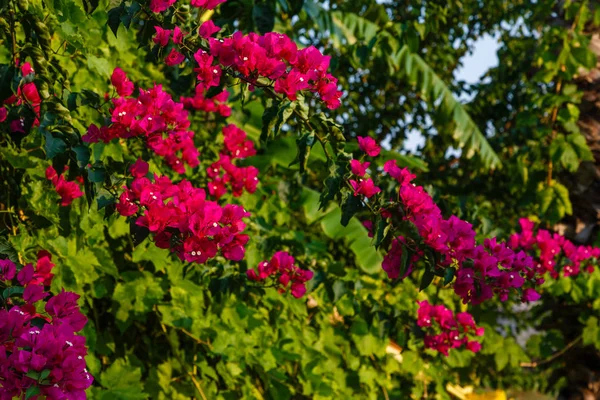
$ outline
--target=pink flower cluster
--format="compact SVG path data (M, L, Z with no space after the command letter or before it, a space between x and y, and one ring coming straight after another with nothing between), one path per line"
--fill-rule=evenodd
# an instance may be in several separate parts
M455 314L450 310L442 305L432 305L426 300L419 303L417 321L417 325L425 331L424 343L426 348L432 349L448 356L449 350L463 347L475 353L479 352L482 345L478 342L469 338L471 336L482 336L484 333L484 327L477 327L471 314L464 312L460 312Z
M522 249L530 253L539 254L536 258L534 262L536 270L541 275L549 271L551 277L556 278L561 274L566 277L571 276L578 275L582 268L591 273L600 258L600 248L590 246L576 245L558 233L552 233L544 229L540 229L535 233L535 223L526 218L522 218L518 221L521 227L521 233L516 233L510 236L509 241L510 247L515 250Z
M382 192L380 188L376 186L371 178L364 178L370 165L370 162L362 162L354 159L350 161L351 172L359 179L350 179L349 181L354 191L354 196L364 195L366 198L370 198L380 192ZM371 137L358 137L360 149L370 156L377 156L380 152L380 147Z
M186 109L190 109L212 113L220 114L223 117L227 117L231 115L231 107L225 104L229 96L229 92L225 90L218 94L210 98L206 97L207 90L205 88L201 83L196 86L194 97L181 97L180 100Z
M283 251L278 251L273 256L270 261L264 261L258 264L257 270L251 269L247 270L247 276L251 281L262 282L270 278L274 279L280 293L286 292L289 284L291 294L297 298L301 298L306 292L306 288L305 283L309 281L313 276L313 272L309 270L302 270L296 265L294 257L288 253Z
M32 80L34 73L34 71L29 62L24 62L21 67L23 82L17 90L17 94L11 96L3 102L3 105L16 105L18 106L26 104L32 109L35 115L33 126L39 125L40 112L42 100L35 84ZM10 122L9 128L12 133L25 133L25 121L23 117ZM4 122L8 116L8 109L4 106L0 108L0 122Z
M407 267L405 273L400 277L402 261L402 255L406 242L404 236L399 236L393 240L391 246L382 263L382 268L387 274L389 279L396 279L398 278L403 279L412 272L414 263L421 259L422 255L422 252L417 252L411 256L410 260L407 260Z
M172 33L172 40L174 44L182 44L185 34L177 25L173 30L168 29L164 29L159 26L155 26L156 33L153 38L153 42L162 47L168 46ZM185 56L179 52L176 48L171 48L170 52L165 59L165 64L169 66L173 66L181 64L185 60Z
M233 160L238 159L242 159L256 154L253 142L247 139L247 134L235 125L231 124L223 128L224 140L224 147L219 156L219 160L211 164L207 169L207 173L210 179L208 186L210 195L218 199L227 193L227 187L229 186L233 195L237 197L241 196L244 190L250 193L255 193L258 182L258 170L255 166L239 167L233 164Z
M23 267L17 272L17 266L10 260L0 260L0 281L13 292L5 301L5 307L0 310L0 400L22 398L32 386L37 386L40 394L50 400L86 399L85 390L93 383L93 378L86 368L85 356L87 353L85 337L74 334L83 329L87 321L86 317L81 313L77 304L78 295L70 292L62 292L49 298L45 304L40 306L38 302L50 296L48 289L53 276L51 272L54 265L48 252L40 250L35 269L31 263ZM42 315L35 310L46 310ZM16 297L22 292L22 298Z
M248 235L242 234L246 225L242 219L251 215L241 206L229 204L222 207L216 202L207 200L205 190L194 188L189 181L184 180L174 185L168 177L154 175L153 179L147 178L148 164L139 159L131 168L134 179L121 195L116 209L123 216L137 216L136 224L147 228L152 233L156 246L176 253L180 259L189 262L203 263L221 253L226 259L238 261L244 258L245 246L249 239Z
M112 99L113 106L111 110L112 125L99 128L93 124L88 128L88 133L81 138L86 142L92 143L101 141L107 143L113 139L120 138L143 137L148 147L156 154L164 158L169 166L178 173L185 173L185 163L193 168L199 165L198 159L199 155L193 141L194 132L189 130L190 122L183 104L175 102L169 94L164 92L161 85L156 85L149 90L139 89L139 97L129 97L133 92L133 86L122 70L116 67L111 80L116 89L119 96Z
M384 170L400 184L399 196L403 204L404 217L415 225L425 245L439 253L441 257L438 267L442 268L456 265L458 269L454 290L464 301L478 304L493 297L493 292L497 293L502 301L506 301L511 290L520 289L522 301L536 301L540 295L532 288L523 288L526 282L533 284L541 284L540 280L536 275L533 260L524 251L515 252L504 243L494 239L486 239L483 245L478 245L475 240L475 233L471 225L455 216L444 219L440 210L431 197L421 186L416 186L411 181L416 177L406 169L399 168L394 160L385 163ZM397 258L396 252L391 252L386 257L391 264L390 258Z
M82 196L84 196L80 188L79 184L74 181L69 181L65 180L63 174L58 175L56 170L50 165L46 170L45 174L47 179L50 180L59 196L61 197L61 206L67 206L71 204L73 200ZM82 183L82 177L78 176L77 179L79 183ZM69 168L65 165L65 171Z
M466 302L479 303L492 297L495 291L502 301L506 301L511 290L519 289L522 301L536 301L540 295L532 288L522 288L526 282L539 284L543 281L537 277L532 258L522 251L515 252L504 243L500 243L495 239L486 239L483 245L477 245L472 225L454 216L444 220L440 209L423 187L414 185L412 181L416 176L407 169L398 167L395 159L385 162L383 170L399 183L399 197L402 202L404 219L411 221L415 226L424 244L440 255L436 268L458 267L457 279L454 286L455 291ZM362 195L369 198L381 191L370 179L363 179L370 163L351 159L350 166L352 174L361 177L358 181L349 179L356 195ZM405 239L400 236L392 241L391 249L385 257L382 266L390 279L397 279L400 274L402 254L406 245ZM376 156L380 153L380 146L370 137L358 137L359 146L367 155ZM424 249L417 249L412 256L407 267L407 272L402 278L412 271L412 264L422 257ZM389 210L383 210L381 214L385 219L391 217Z
M325 56L316 48L312 46L299 50L294 41L284 34L270 32L263 35L252 33L245 35L240 32L235 32L231 38L219 39L209 37L210 53L200 49L193 55L199 66L194 69L198 76L198 80L208 88L219 84L222 72L222 67L230 68L242 75L251 83L256 83L259 77L267 78L274 82L274 91L284 94L291 100L296 100L298 91L308 90L317 93L328 108L333 109L339 107L342 92L337 90L337 79L327 72L330 62L330 56ZM211 35L215 32L209 29L205 34Z
M152 12L156 13L160 13L167 10L171 6L176 3L177 0L150 0L150 8ZM207 10L211 10L215 8L220 4L228 0L191 0L191 6Z

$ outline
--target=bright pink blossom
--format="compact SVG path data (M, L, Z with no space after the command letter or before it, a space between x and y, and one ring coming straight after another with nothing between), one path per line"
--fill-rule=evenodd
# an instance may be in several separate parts
M23 267L17 276L18 283L10 280L3 282L11 288L24 287L21 297L16 303L11 300L20 295L16 290L0 311L0 399L23 398L37 387L38 393L49 399L85 399L85 390L93 383L93 378L86 368L85 357L87 350L85 346L85 337L75 334L84 327L86 320L76 303L77 295L69 292L63 292L52 298L48 288L52 281L50 254L40 250L35 270L32 263ZM49 299L42 307L51 317L37 312L35 303ZM35 378L41 371L51 371L43 380ZM0 275L5 264L4 260L0 260Z
M231 115L231 108L226 103L230 93L225 89L220 93L210 98L206 98L207 90L203 83L201 83L196 86L195 95L194 97L182 97L180 100L186 109L191 109L200 111L204 111L208 113L215 113L220 115L223 117L227 117Z
M185 56L173 48L170 53L169 53L165 59L165 64L169 66L173 66L181 64L185 59Z
M0 281L4 281L11 280L15 277L16 273L16 267L13 261L7 259L5 260L0 259Z
M83 196L83 191L82 193L80 187L77 182L71 181L66 181L62 175L58 175L52 166L49 166L46 171L46 177L51 181L54 186L57 193L61 198L61 206L67 206L71 204L73 200L82 196Z
M150 8L152 12L157 13L163 12L176 2L176 0L151 0L150 3Z
M369 198L381 191L379 187L375 186L373 180L370 178L366 179L352 180L349 181L352 186L354 190L354 196L363 195L368 198Z
M223 67L228 67L245 76L245 80L252 85L261 76L275 82L274 88L277 93L281 93L291 100L295 100L300 91L311 91L318 94L327 107L331 109L339 107L342 93L337 87L337 79L326 72L330 62L330 57L324 55L313 46L300 50L290 38L280 33L270 32L262 36L252 33L245 35L237 31L231 37L218 40L209 36L213 33L208 27L199 34L209 39L210 52L206 53L206 59L201 61L198 52L195 57L200 65L198 79L208 86L213 86L211 72L215 68L214 75L220 74L220 70L213 67L213 56Z
M174 30L173 31L173 43L178 44L182 44L183 42L183 37L187 34L181 30L178 26L175 26Z
M216 33L220 31L221 29L220 27L216 26L212 20L208 20L203 23L200 27L198 32L199 36L204 38L207 39L212 36Z
M218 5L223 3L227 1L228 0L191 0L191 5L195 7L202 8L209 10L211 10L217 7Z
M129 168L131 173L135 178L139 178L143 177L147 175L149 171L149 164L144 161L140 158Z
M386 172L401 185L409 184L417 176L413 174L406 168L401 168L397 166L396 160L388 160L384 165L384 171Z
M135 217L135 223L148 229L153 236L155 245L169 250L177 254L180 259L189 262L203 263L219 254L228 259L238 261L242 259L245 253L245 245L250 237L242 233L246 227L242 219L250 215L240 206L228 205L222 206L213 201L207 200L205 190L194 188L189 181L184 180L174 185L169 178L155 175L153 180L142 175L135 178L120 196L116 209L122 216Z
M172 31L169 29L164 29L157 25L153 28L157 31L156 32L153 38L154 43L155 43L163 47L167 46L169 42L171 35Z
M360 149L368 155L372 157L376 157L380 154L381 148L373 138L369 137L361 137L357 137Z
M225 148L228 154L233 158L242 159L256 154L253 142L247 139L247 134L242 130L233 124L229 124L223 128L224 142Z
M113 72L111 76L111 83L115 88L119 96L128 96L132 94L134 89L134 84L127 77L124 71L117 67Z
M419 307L417 313L417 325L423 329L425 333L424 342L426 348L433 349L447 356L449 355L449 350L455 348L465 348L475 353L480 351L482 345L471 338L483 335L483 329L476 326L472 316L468 313L463 312L455 314L447 308L441 305L433 306L426 300L418 303Z
M138 97L130 97L122 96L112 99L111 117L111 125L98 128L94 125L90 125L88 132L82 139L88 142L96 142L101 141L106 143L117 138L127 139L140 136L144 139L147 146L157 155L164 158L167 164L175 171L179 173L184 173L186 164L193 168L199 165L199 154L193 140L194 132L188 129L190 125L188 114L182 103L175 102L168 93L164 91L160 85L156 85L148 91L140 88Z
M353 159L350 161L350 165L352 173L357 176L362 177L365 175L368 168L370 164L370 162L365 162L361 163L359 160Z
M283 251L279 251L274 254L270 261L264 261L259 264L256 269L251 269L247 270L247 276L251 281L262 282L270 278L275 282L280 293L283 293L289 288L292 295L297 298L302 297L306 292L306 288L305 283L309 281L313 276L313 272L309 270L302 270L296 265L294 257L288 253Z

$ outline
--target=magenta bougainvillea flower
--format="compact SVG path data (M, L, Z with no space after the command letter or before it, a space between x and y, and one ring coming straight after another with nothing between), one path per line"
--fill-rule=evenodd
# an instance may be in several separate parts
M364 152L369 156L374 157L378 156L380 154L381 148L373 138L369 137L357 137L360 149Z
M121 96L112 99L111 118L112 123L108 126L98 128L94 123L88 129L87 134L82 137L83 141L91 143L102 141L106 143L118 138L142 137L146 139L146 145L156 154L162 157L173 170L179 173L184 173L186 163L191 169L199 165L199 153L193 141L194 132L188 129L190 125L188 114L182 103L175 102L168 93L164 91L161 85L156 85L149 90L139 89L139 97ZM126 75L119 73L117 83L120 85L127 81Z
M134 84L127 77L124 71L117 67L113 72L111 76L111 82L117 92L118 96L130 96L133 92L134 88Z
M79 184L74 181L66 181L63 175L64 174L58 175L55 169L50 165L46 170L46 178L51 181L54 186L57 193L61 198L60 206L67 206L71 204L73 200L84 195L80 188ZM69 169L65 166L65 170Z
M280 293L286 292L289 287L290 292L294 297L299 298L303 296L306 292L306 288L305 283L309 281L313 276L313 272L309 270L302 270L296 265L294 257L288 253L283 251L279 251L274 254L270 261L263 261L258 265L256 270L250 268L247 272L248 279L258 282L264 281L270 278L275 280Z
M135 217L136 224L147 228L153 234L155 245L161 248L168 249L178 255L180 259L189 262L203 263L219 254L230 260L238 261L243 258L245 251L244 247L250 238L242 233L246 226L242 219L250 215L241 206L228 204L224 206L207 199L205 191L194 187L187 179L175 184L167 177L155 175L152 179L146 177L148 165L139 159L131 169L134 179L120 196L116 209L122 216Z
M0 279L9 287L23 287L22 302L16 303L12 297L5 302L0 314L0 399L22 398L34 386L38 388L41 395L49 399L86 399L85 390L93 383L93 378L87 369L84 357L87 353L85 337L76 335L87 324L87 319L81 312L77 303L79 296L75 293L63 291L53 297L48 289L54 276L51 272L54 265L48 252L40 250L36 265L28 264L20 269L17 275L17 282L13 281L17 267L11 260L0 260ZM48 314L37 313L40 309ZM47 302L40 306L41 301Z
M380 192L382 190L376 186L371 178L367 178L369 179L350 180L349 181L354 190L354 196L363 195L367 198L369 198Z
M419 303L419 308L417 314L417 325L425 331L424 343L426 348L433 349L448 357L450 349L465 348L475 353L481 349L481 343L471 339L476 336L482 336L484 333L484 328L476 326L475 322L471 314L464 312L455 314L447 308L441 305L432 305L426 300Z

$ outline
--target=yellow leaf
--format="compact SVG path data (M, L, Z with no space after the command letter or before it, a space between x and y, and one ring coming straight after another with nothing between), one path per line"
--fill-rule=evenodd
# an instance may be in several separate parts
M466 396L466 400L507 400L507 397L505 392L501 390L497 391L480 394L469 394Z

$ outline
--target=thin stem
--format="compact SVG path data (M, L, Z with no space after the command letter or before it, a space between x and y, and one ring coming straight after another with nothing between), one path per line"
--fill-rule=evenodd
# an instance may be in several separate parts
M564 347L564 348L545 359L539 361L529 362L524 362L520 363L520 366L526 368L535 368L541 365L543 365L551 362L564 354L573 347L580 341L582 340L582 335L579 335L578 337Z
M15 10L14 3L11 3L13 9L9 11L10 21L10 31L11 35L12 47L13 62L15 66L17 65L18 55L16 40L15 25L15 19L14 21L15 14Z
M169 336L166 326L160 321L160 324L164 334L165 335L174 355L177 359L185 373L189 376L197 391L200 396L203 400L208 400L202 389L199 382L191 371L188 370L184 361L179 354L172 342ZM154 311L157 311L156 307Z
M558 112L558 106L553 108L553 109L550 121L550 126L552 130L550 142L550 148L553 141L555 140L557 133L554 127ZM550 153L548 163L547 182L547 186L551 186L552 181L553 169L553 163L552 158ZM556 86L556 94L560 93L562 85L562 79L559 79Z

